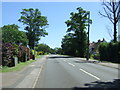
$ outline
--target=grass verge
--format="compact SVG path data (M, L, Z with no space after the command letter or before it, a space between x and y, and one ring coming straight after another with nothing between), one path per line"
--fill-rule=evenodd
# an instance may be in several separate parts
M21 62L14 67L7 67L7 66L0 68L0 72L10 72L19 71L33 62L37 61L35 60L30 60L26 62ZM41 58L42 56L43 55L40 55L36 56L36 58Z
M40 58L44 55L37 55L36 58Z
M35 62L35 60L30 60L26 62L21 62L14 67L8 67L6 66L1 68L3 69L0 69L0 72L11 72L18 71L22 69L26 66L33 62Z

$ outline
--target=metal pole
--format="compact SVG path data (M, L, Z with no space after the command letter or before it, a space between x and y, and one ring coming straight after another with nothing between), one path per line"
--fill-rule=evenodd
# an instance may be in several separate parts
M89 60L89 36L90 24L89 19L90 21L90 10L88 13L88 36L87 49L87 58L85 59Z

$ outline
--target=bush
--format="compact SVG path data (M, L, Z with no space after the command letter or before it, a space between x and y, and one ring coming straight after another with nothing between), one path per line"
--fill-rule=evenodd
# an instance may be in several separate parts
M37 51L37 55L44 55L44 52L42 51L38 52Z
M0 40L0 66L2 66L2 42Z
M17 54L15 45L14 45L10 43L3 43L2 46L2 65L5 66L14 66L13 61L13 56Z
M21 46L23 45L19 46L19 53L18 54L19 62L25 62L30 59L30 49L25 46Z
M117 43L101 43L99 47L100 60L103 61L107 61L120 63L120 42L115 42Z
M15 62L14 57L18 57L18 63L21 62L25 62L29 60L30 60L30 49L25 46L20 45L22 46L15 45L17 44L5 43L0 44L2 45L2 51L0 47L1 52L0 52L2 55L2 60L1 60L2 62L2 66L9 66L10 67L15 66Z
M90 56L94 59L95 59L99 60L100 58L100 56L98 52L97 54L93 54Z
M101 61L109 59L108 58L108 43L102 43L99 45L99 49L97 50L99 50L100 58Z

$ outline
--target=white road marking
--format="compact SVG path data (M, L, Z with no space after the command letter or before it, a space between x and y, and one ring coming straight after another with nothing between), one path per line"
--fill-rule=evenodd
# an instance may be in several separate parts
M29 66L34 67L36 65L31 65Z
M65 61L66 63L66 60L62 60Z
M79 60L74 60L77 61L81 61Z
M78 69L81 71L82 71L87 74L97 79L98 80L99 80L101 79L96 76L82 69Z
M35 81L33 85L33 87L34 89L37 82L41 72L43 68L43 66L42 64L40 71L39 71Z
M74 68L75 66L75 65L71 63L68 63L68 64L73 66Z

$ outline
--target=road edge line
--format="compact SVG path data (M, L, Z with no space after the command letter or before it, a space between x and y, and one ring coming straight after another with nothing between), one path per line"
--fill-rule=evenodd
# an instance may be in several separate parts
M37 82L40 75L43 68L44 64L42 64L41 67L40 71L39 71L37 76L32 87L33 88L35 88L35 86ZM46 60L46 59L45 58L45 60Z
M39 77L42 70L42 68L41 68L38 74L32 87L33 88L35 88L35 86L37 82Z

